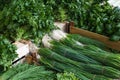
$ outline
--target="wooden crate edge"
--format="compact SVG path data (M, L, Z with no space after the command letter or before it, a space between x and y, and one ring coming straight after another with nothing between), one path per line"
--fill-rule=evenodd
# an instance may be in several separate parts
M99 41L105 44L107 47L120 51L120 41L110 41L108 37L102 35L92 32L85 30L75 27L74 28L74 24L72 22L69 27L69 33L74 34L79 34L83 36L91 38Z

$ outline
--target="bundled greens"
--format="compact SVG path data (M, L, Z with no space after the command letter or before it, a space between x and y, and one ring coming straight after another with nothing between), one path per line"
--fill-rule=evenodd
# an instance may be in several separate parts
M52 71L50 71L44 70L46 69L42 66L37 66L25 64L19 64L21 65L17 65L16 67L10 69L2 75L0 80L9 80L7 79L12 80L52 80L56 77L55 76Z
M77 77L80 76L79 79L84 80L92 79L93 80L111 80L110 78L114 79L118 79L120 76L120 67L119 63L120 59L119 60L120 55L118 54L114 54L111 52L107 52L109 51L105 50L106 48L106 46L102 43L92 39L87 38L82 36L76 35L67 34L63 32L58 30L54 30L53 32L48 35L46 35L44 36L42 42L43 40L44 47L48 47L46 48L42 48L39 50L39 54L43 57L39 60L43 63L53 69L57 71L61 72L65 71L74 73Z
M63 56L70 58L70 59L82 62L89 64L89 63L94 64L100 64L100 63L88 57L83 55L82 53L74 51L73 49L72 51L72 48L66 46L59 43L60 42L53 41L52 44L53 44L52 49L53 51ZM58 47L58 45L59 45L59 46Z
M88 47L92 47L91 48L95 46L85 46L86 49L82 49L77 51L83 52L84 55L88 56L97 61L101 62L102 64L116 68L120 70L120 61L119 63L120 59L120 54L112 54L105 52L96 52L88 49ZM99 49L99 48L98 47L98 49ZM97 57L98 56L100 57Z
M88 78L83 75L82 72L78 71L77 72L75 68L68 65L66 65L66 63L62 63L51 59L46 58L42 56L42 59L41 57L40 61L49 67L59 72L68 71L66 72L71 72L75 73L75 76L79 78L84 80L84 79L88 80ZM68 64L69 63L67 63L67 64Z
M5 72L0 78L0 80L57 80L55 79L62 80L107 80L116 79L120 78L120 56L119 54L115 54L106 51L106 46L102 43L92 39L85 37L77 35L69 35L62 32L58 30L57 31L53 31L53 34L47 34L50 35L50 36L48 41L44 39L43 42L50 48L41 48L38 53L42 56L40 59L41 62L50 69L54 70L57 72L61 72L68 71L62 74L57 74L57 78L52 71L45 70L44 66L40 66L30 65L26 64L18 65L10 69L11 63L17 55L15 53L16 48L10 43L17 40L26 39L32 40L33 42L40 43L43 36L45 34L49 32L54 29L55 29L54 22L55 21L74 21L76 26L83 29L91 31L108 36L112 40L120 40L120 9L117 7L113 7L108 4L107 0L60 0L62 1L54 0L5 0L7 1L1 0L0 3L4 3L0 6L0 42L0 73Z
M46 65L47 65L51 68L56 70L60 72L63 72L65 69L65 71L74 73L76 77L77 77L81 80L90 80L88 79L97 80L112 80L110 78L100 75L95 75L82 70L75 66L68 63L66 64L53 60L44 58L41 58L40 61Z
M74 44L70 42L73 42L68 39L65 39L60 41L64 44L62 48L62 45L60 49L60 45L59 47L58 45L61 43L54 41L55 42L54 46L56 46L55 48L56 50L54 51L57 51L59 53L61 50L63 54L65 50L65 45L69 46L68 49L70 47L75 50L77 51L78 55L80 54L81 55L82 54L95 60L105 65L109 66L114 67L120 70L120 62L119 64L120 59L120 55L118 54L114 54L110 52L105 51L93 45L89 45L81 46L76 44L76 46L74 42Z
M63 42L67 43L67 41L69 42L70 40L72 41L71 39L74 39L74 40L78 41L84 44L87 44L87 45L93 45L102 49L106 49L108 47L104 44L103 43L96 40L87 37L85 37L78 34L68 34L67 36L68 36L68 40L64 40ZM70 43L68 45L70 45ZM69 41L68 41L69 40Z
M74 65L80 69L82 69L83 70L94 74L103 75L107 77L115 78L119 78L120 76L120 71L111 67L107 66L96 65L92 64L85 64L80 62L74 61L68 58L65 58L65 57L58 54L46 48L41 49L39 51L40 55L44 56L44 57L52 59L58 61L62 63L66 63L64 64L68 63Z
M13 60L17 57L16 51L15 53L16 48L11 42L2 35L0 37L0 71L1 73L4 69L4 71L9 68L10 68L11 65Z
M93 45L89 45L81 46L73 44L70 44L72 43L67 40L67 44L66 42L65 44L66 41L64 40L60 42L62 42L65 43L63 44L69 46L70 47L78 52L78 56L80 54L81 55L82 54L95 60L103 64L104 65L105 65L109 66L114 67L120 70L120 62L119 64L120 59L120 55L118 54L114 54L110 52L105 51ZM56 51L58 52L60 51L57 51L58 49L62 49L60 48L59 47ZM56 44L53 44L57 46L57 42ZM59 42L58 44L60 44Z
M61 33L58 33L58 37L60 34L64 34L60 36L59 40L58 40L53 36L55 35L51 35L51 37L55 40L52 40L48 43L52 44L50 48L54 51L60 54L61 55L68 57L71 59L83 62L84 59L85 60L89 59L90 60L88 61L84 62L86 63L91 63L95 64L94 62L96 61L103 64L103 65L110 66L116 68L120 70L120 62L119 64L120 58L119 59L120 55L118 54L114 54L110 52L106 51L102 49L100 49L103 46L104 49L107 47L103 44L97 41L84 37L77 35L73 35L69 34L69 35L62 32L63 33L59 32ZM84 56L84 58L80 55L87 56L86 59ZM91 60L88 58L90 58L94 59L90 62L89 61ZM98 48L99 46L100 48ZM80 60L81 58L82 60Z

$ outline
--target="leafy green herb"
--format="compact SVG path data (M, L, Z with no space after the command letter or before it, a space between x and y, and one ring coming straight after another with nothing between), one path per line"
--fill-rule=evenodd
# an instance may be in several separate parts
M23 0L19 0L17 1L11 1L10 5L11 5L13 6L3 7L5 8L1 11L0 16L0 23L3 23L0 26L0 33L3 34L9 39L13 41L17 40L16 39L16 37L20 39L22 38L29 39L33 40L34 42L36 39L37 43L39 43L40 43L42 36L46 33L52 30L53 28L54 30L54 24L53 26L54 18L53 19L52 15L53 10L52 7L50 7L44 4L45 3L41 0L26 0L28 1ZM38 38L40 41L38 42ZM27 34L27 38L26 36Z
M57 76L57 80L80 80L73 74L75 73L69 72L71 73L67 72L63 72L65 73L58 73Z
M0 38L0 71L3 71L4 69L4 71L9 68L10 68L10 64L11 65L13 60L14 60L17 55L15 51L16 49L16 48L13 44L12 45L10 41L5 38L5 37L1 35ZM3 69L2 70L2 68L3 68Z
M44 3L48 5L53 8L54 12L53 12L55 20L62 21L73 21L75 22L75 26L76 26L83 29L98 33L109 37L113 40L120 40L119 35L120 37L120 34L117 33L120 33L120 26L119 28L120 20L120 9L118 7L114 7L114 9L107 1L109 0L73 0L75 1L71 0L60 0L62 1L52 0L48 1L44 0ZM116 37L117 36L119 37Z

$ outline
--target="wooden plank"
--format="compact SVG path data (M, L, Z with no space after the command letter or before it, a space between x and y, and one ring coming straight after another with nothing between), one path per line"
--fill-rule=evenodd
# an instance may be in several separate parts
M120 41L110 41L108 37L102 35L92 32L78 28L74 27L73 23L70 27L69 33L76 34L80 34L80 35L88 37L99 41L105 44L106 44L107 47L120 51Z

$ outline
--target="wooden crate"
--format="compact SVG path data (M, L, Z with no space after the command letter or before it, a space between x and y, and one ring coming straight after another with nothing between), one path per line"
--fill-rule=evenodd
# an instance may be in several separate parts
M38 63L37 56L38 49L36 45L35 47L35 43L34 45L31 41L23 40L19 40L21 41L17 41L13 43L17 48L16 52L18 55L18 57L11 63L14 65L20 63L28 62L26 63L30 64L34 64L39 65Z
M68 28L67 32L73 34L79 34L83 36L91 38L99 41L105 44L107 47L120 51L120 41L110 41L108 37L102 35L92 32L85 30L75 27L74 28L74 24L75 23L71 22L70 22L68 27L67 25Z

